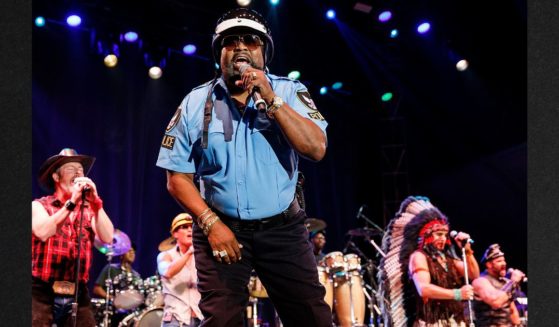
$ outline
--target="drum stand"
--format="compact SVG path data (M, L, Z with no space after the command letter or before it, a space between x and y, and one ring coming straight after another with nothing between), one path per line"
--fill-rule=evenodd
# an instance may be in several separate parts
M112 283L112 279L110 275L112 258L113 257L112 244L108 248L108 252L106 253L108 264L107 277L105 281L106 288L105 307L104 312L103 310L104 315L102 327L110 327L111 323L111 318L112 312L110 309L109 303L110 299L110 295L113 291Z

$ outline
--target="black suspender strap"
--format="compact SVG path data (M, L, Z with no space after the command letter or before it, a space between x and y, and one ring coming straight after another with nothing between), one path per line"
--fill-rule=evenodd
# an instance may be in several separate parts
M209 125L211 121L212 117L212 112L213 104L212 97L213 89L217 81L215 77L210 86L206 100L204 109L203 126L203 131L201 143L201 147L206 150L208 143L208 135Z

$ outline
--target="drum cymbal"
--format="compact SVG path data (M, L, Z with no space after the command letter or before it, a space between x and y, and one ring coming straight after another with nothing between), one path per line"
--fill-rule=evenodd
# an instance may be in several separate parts
M176 239L172 237L169 237L161 242L158 247L158 250L161 252L166 251L176 246Z
M320 219L314 218L307 218L305 221L305 227L306 225L308 231L311 232L316 232L325 229L327 226L326 222Z
M107 255L119 256L124 254L130 250L131 246L131 242L129 238L125 233L118 229L115 229L113 235L113 240L112 244L103 242L96 235L94 241L94 245L102 254Z
M370 237L375 236L380 234L380 232L379 231L375 229L365 228L358 228L350 230L346 233L346 235L360 237Z

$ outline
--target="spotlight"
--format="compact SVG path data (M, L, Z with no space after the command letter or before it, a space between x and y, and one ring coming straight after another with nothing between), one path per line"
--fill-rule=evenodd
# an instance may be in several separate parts
M124 34L124 38L127 42L132 43L138 40L138 34L136 32L132 31L129 31Z
M38 27L43 27L45 25L45 21L44 17L40 16L36 17L35 21L35 25Z
M393 93L389 92L384 93L381 97L381 99L383 102L387 102L390 101L393 97Z
M332 20L336 17L336 13L335 10L331 9L329 9L326 13L326 17L331 20Z
M468 68L469 64L467 60L463 59L461 60L459 60L456 64L456 69L459 71L464 71Z
M319 92L322 96L323 95L327 94L328 90L329 89L325 86L324 86L320 88Z
M149 76L153 79L159 79L162 75L162 69L164 69L166 65L166 61L170 54L170 49L164 47L159 45L147 45L147 51L144 55L145 63L148 68L149 66Z
M191 44L188 44L183 47L183 53L186 55L193 55L196 51L197 49L195 45Z
M270 0L270 4L273 6L275 6L279 4L280 0Z
M343 87L343 83L341 82L336 82L332 85L332 89L334 90L338 90L342 88Z
M425 34L426 33L430 30L431 26L429 22L423 22L417 26L417 32L421 34Z
M237 4L242 7L246 7L246 6L250 5L251 1L252 0L237 0Z
M389 10L385 11L384 11L379 14L378 19L379 21L384 23L385 22L389 21L392 17L392 15L391 11L387 11Z
M104 63L106 67L112 68L116 66L118 62L118 58L117 56L113 54L110 54L104 57Z
M288 75L288 78L295 80L298 80L299 79L301 75L299 71L293 70L295 71L291 71Z
M80 25L82 20L80 16L73 14L69 16L68 16L66 20L67 24L72 27L76 27Z
M160 67L156 66L152 66L149 70L148 73L149 77L155 80L155 79L159 79L162 75L162 70Z
M399 33L398 29L392 29L390 32L390 38L394 38L393 39L397 37L399 34Z
M118 63L118 58L120 54L119 49L117 42L109 41L106 39L113 39L113 35L109 34L109 35L105 36L105 39L98 39L96 43L97 47L97 53L103 56L103 61L106 67L110 68L115 67Z

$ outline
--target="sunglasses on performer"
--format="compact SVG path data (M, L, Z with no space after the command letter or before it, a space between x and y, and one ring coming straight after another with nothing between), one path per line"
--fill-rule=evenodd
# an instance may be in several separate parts
M258 47L264 45L264 43L258 35L252 34L247 34L243 35L229 35L224 37L221 42L221 46L230 49L237 47L241 41L249 50L254 50Z

